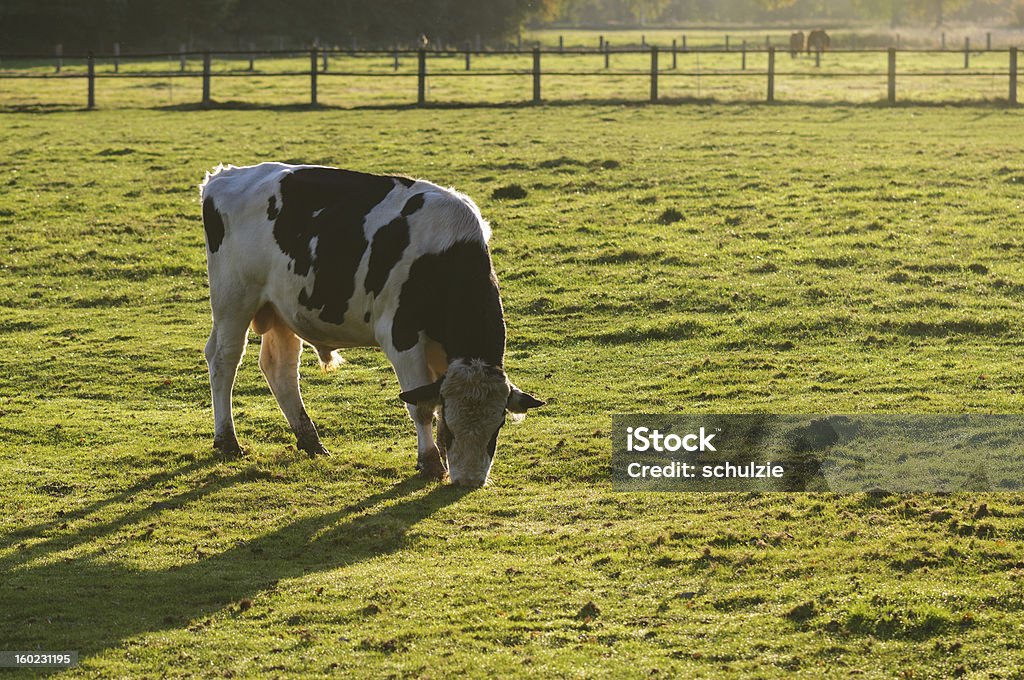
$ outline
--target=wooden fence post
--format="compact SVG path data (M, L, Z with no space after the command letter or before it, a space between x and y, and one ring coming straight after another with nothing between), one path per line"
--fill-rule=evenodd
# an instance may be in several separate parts
M55 72L60 74L62 67L62 61L63 49L62 44L57 44L55 48Z
M468 39L465 43L465 70L468 71L471 69L471 44Z
M1016 47L1011 47L1009 55L1009 90L1008 101L1010 105L1017 105L1017 57L1018 51Z
M727 33L725 36L725 50L728 51L730 50L730 37Z
M610 41L605 41L604 46L604 68L608 69L610 65Z
M815 67L820 69L821 55L822 50L818 46L815 50Z
M318 62L318 49L315 47L310 50L310 76L311 98L311 105L316 106L318 102L317 84Z
M965 69L969 68L970 54L970 38L965 36L964 49L964 67Z
M896 100L896 48L889 48L888 53L888 77L887 100L889 105L894 105Z
M426 52L424 48L420 48L418 51L418 86L417 103L420 107L425 104L426 68Z
M774 102L774 94L775 56L775 47L768 47L768 54L767 89L767 100L769 103Z
M559 37L559 53L564 52L564 36L560 34Z
M249 64L248 71L254 71L255 51L255 44L250 42L249 45L250 52L249 57Z
M539 47L534 47L533 52L533 69L532 73L533 77L533 103L540 103L541 99L541 52Z
M206 50L203 54L202 96L202 106L208 106L211 104L211 58L210 51Z
M599 51L603 51L604 49L604 35L602 34L603 35L599 35Z
M650 98L652 102L656 102L658 99L658 62L659 50L657 46L651 46L651 71L650 94Z
M120 47L119 43L115 42L113 46L114 54L114 72L118 73L119 71L120 51Z
M687 52L687 39L685 34L684 34L682 35L681 36L681 48L684 53Z
M676 39L672 39L672 68L673 70L677 69L677 43Z
M741 45L741 70L746 70L747 56L747 44L745 38Z
M400 68L399 56L399 52L396 46L393 53L393 70L396 71Z
M87 109L95 109L95 61L93 53L89 51L87 65L88 83Z
M186 48L185 44L179 44L179 71L183 73L186 69Z
M327 74L329 65L329 50L325 48L322 52L322 71Z

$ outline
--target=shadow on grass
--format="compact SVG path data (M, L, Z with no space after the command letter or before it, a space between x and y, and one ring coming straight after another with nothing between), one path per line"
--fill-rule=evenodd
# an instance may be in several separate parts
M9 534L0 538L0 549L10 548L24 539L46 534L60 527L82 519L109 506L126 502L138 494L155 488L176 478L186 476L212 466L218 462L213 459L196 461L179 468L161 471L143 478L131 486L111 496L88 504L69 512L60 513L56 519L31 525L22 526ZM69 537L63 536L58 539L34 544L30 553L32 558L37 557L45 552L49 544L60 545L54 549L64 550L69 547ZM102 533L108 533L101 528L106 525L96 525L80 535L83 541ZM8 558L0 558L0 572L11 567L12 560ZM109 523L110 531L126 524L128 520ZM151 512L158 511L157 505L167 506L167 501L151 506Z
M278 581L355 564L402 549L408 528L463 497L469 490L424 481L416 475L348 507L299 520L277 530L186 565L159 570L141 570L106 558L101 552L32 563L53 553L86 542L95 536L135 522L166 507L165 502L128 514L105 526L25 548L16 565L0 564L0 637L5 648L30 650L77 649L83 661L118 645L129 637L183 626L225 610L274 588ZM196 489L175 498L172 506L179 506L232 483L234 477L204 480Z
M721 99L713 97L662 97L657 100L616 98L546 99L536 103L529 100L493 102L428 102L419 106L415 102L380 104L360 104L348 106L302 103L273 104L232 100L214 102L207 105L198 102L148 106L125 106L105 110L150 110L172 112L205 111L266 111L270 112L351 111L397 111L421 109L444 110L505 109L524 109L550 107L623 107L636 108L652 106L704 106L739 107L762 106L776 108L791 107L877 109L953 108L990 110L997 109L1016 110L1018 106L1010 105L1005 98L969 99L957 101L929 101L899 100L890 105L884 98L866 101L834 100L776 100L769 103L762 98L750 99ZM84 107L68 104L9 104L0 106L0 115L7 113L51 113L88 112Z

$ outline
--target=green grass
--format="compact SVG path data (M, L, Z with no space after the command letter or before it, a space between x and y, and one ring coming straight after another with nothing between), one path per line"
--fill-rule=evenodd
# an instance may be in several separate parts
M1024 608L1023 502L1015 495L613 494L609 477L611 412L713 413L1020 412L1024 168L1019 112L989 108L577 107L339 111L111 111L5 115L0 132L0 335L0 649L80 650L83 664L69 676L303 676L332 673L366 676L734 676L848 675L1020 677L1019 625ZM299 452L256 366L254 338L236 386L236 418L245 458L215 456L203 348L210 325L197 185L209 166L269 159L337 164L369 171L405 172L456 186L475 197L494 227L493 254L509 321L508 369L513 380L549 403L502 436L490 487L469 494L414 478L415 439L389 365L378 350L350 350L339 373L321 375L310 352L302 361L306 403L334 456L312 459Z

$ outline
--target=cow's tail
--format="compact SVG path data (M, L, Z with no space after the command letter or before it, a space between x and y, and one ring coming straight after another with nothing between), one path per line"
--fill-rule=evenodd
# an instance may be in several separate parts
M198 186L200 194L200 199L201 201L205 200L207 189L212 180L226 170L233 168L235 166L229 165L219 164L211 170L206 172L204 178Z

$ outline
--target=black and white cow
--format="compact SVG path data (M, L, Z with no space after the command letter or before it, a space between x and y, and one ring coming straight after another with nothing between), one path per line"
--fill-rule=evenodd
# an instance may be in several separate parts
M224 452L240 453L232 416L232 388L251 327L262 336L259 363L281 409L298 438L298 446L311 454L326 452L300 397L298 367L303 340L316 349L322 366L329 369L341 361L336 348L379 345L393 364L418 435L418 466L425 475L441 479L446 469L453 484L480 485L486 482L493 459L498 433L508 413L521 414L543 403L516 388L504 373L505 327L501 300L488 249L490 228L471 198L450 189L401 176L381 176L319 166L266 163L248 167L219 166L200 184L214 327L206 347L215 420L215 446ZM436 416L437 443L431 427Z

